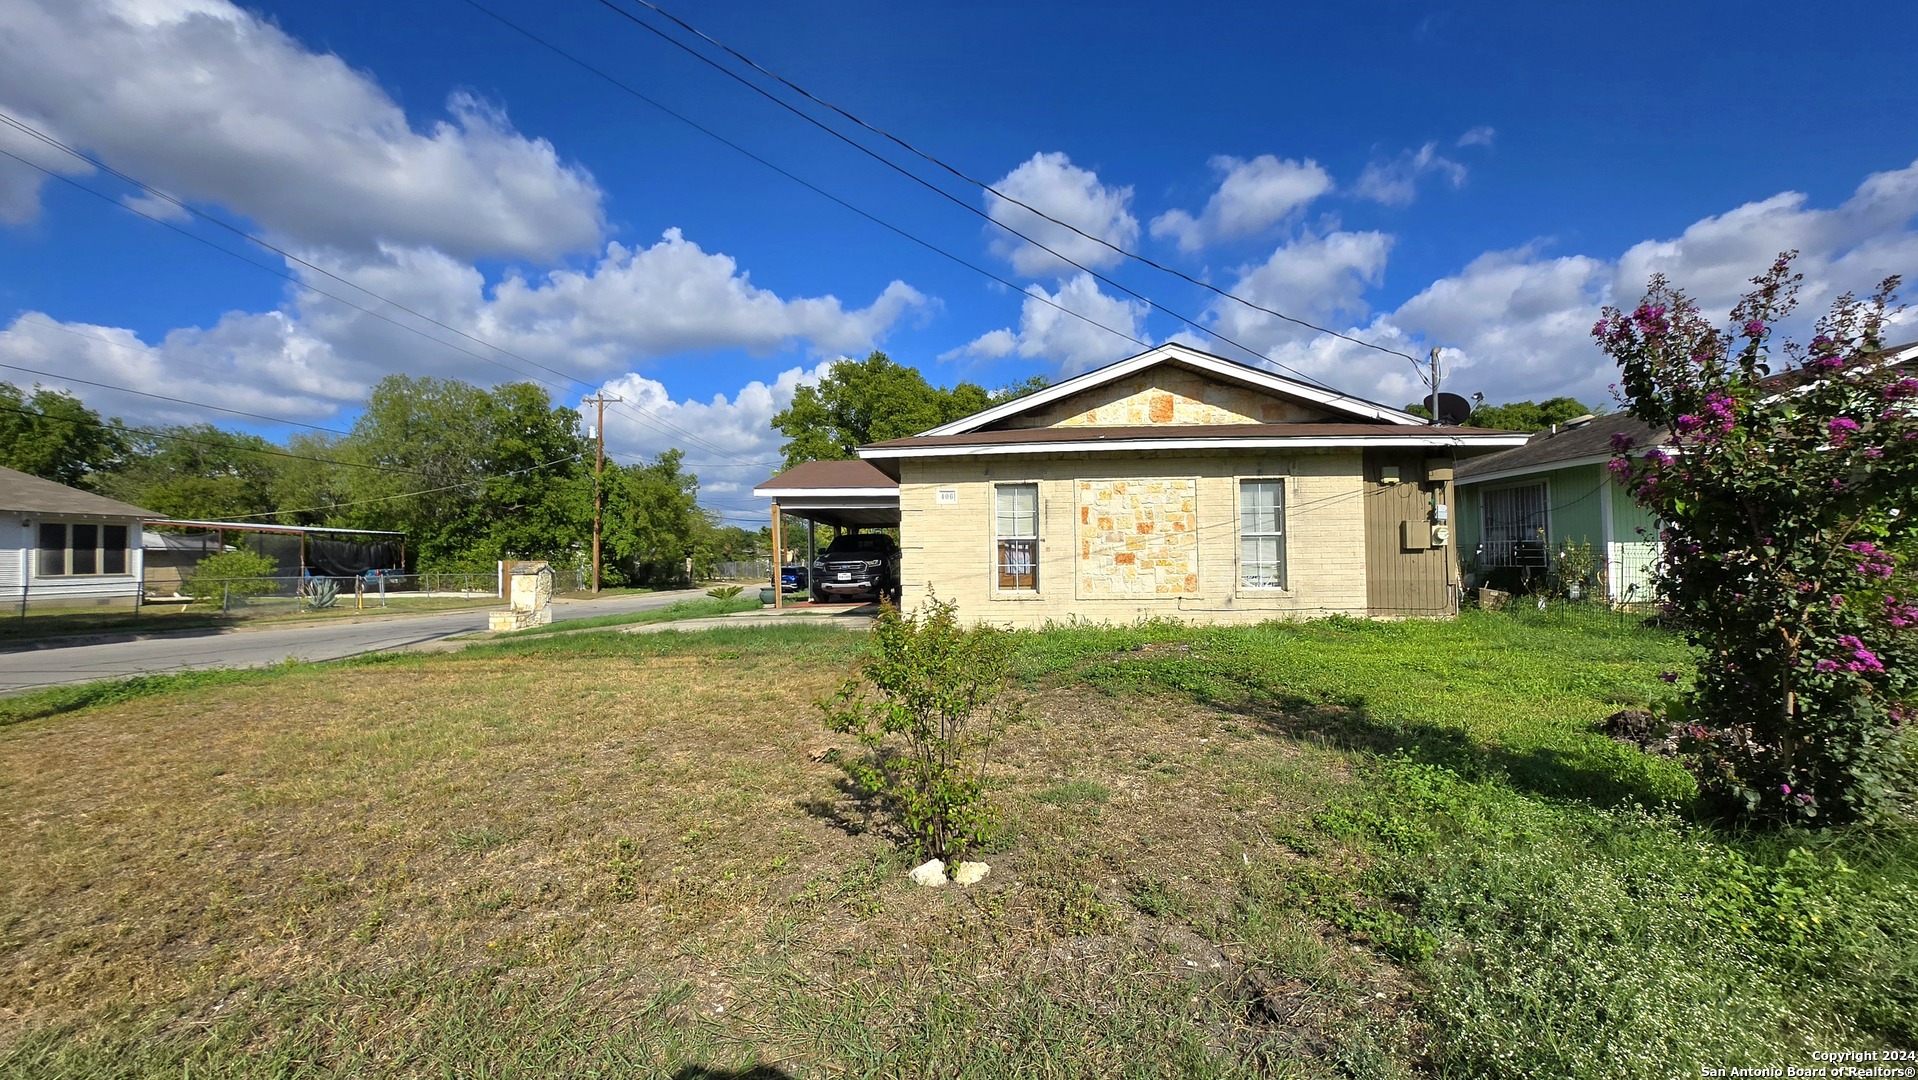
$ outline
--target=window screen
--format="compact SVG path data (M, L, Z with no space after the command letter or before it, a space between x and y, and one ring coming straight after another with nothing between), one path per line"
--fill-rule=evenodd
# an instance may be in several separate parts
M995 529L998 588L1002 590L1037 590L1038 514L1036 484L1006 484L995 488Z
M40 525L36 567L36 573L40 576L58 576L66 574L67 525L54 523L44 523Z
M77 575L90 575L99 573L98 562L99 526L92 524L75 524L70 527L71 542L70 559L70 573Z
M123 525L108 525L101 528L101 572L107 574L123 574L128 572L128 527Z
M1242 587L1276 589L1285 587L1284 506L1282 481L1277 480L1245 480L1240 483L1240 582Z

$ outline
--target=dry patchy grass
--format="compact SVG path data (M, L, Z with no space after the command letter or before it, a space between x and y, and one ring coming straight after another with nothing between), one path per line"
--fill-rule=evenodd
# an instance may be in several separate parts
M115 704L0 729L0 826L13 850L0 892L0 1073L51 1075L567 1074L605 1068L628 1076L773 1062L793 1074L1303 1075L1392 1064L1380 1046L1404 1038L1406 989L1392 968L1329 940L1317 923L1280 903L1297 857L1285 841L1349 780L1342 754L1169 696L1039 687L998 749L993 782L1010 827L989 854L994 876L973 889L913 890L887 837L867 829L824 754L833 744L812 705L848 671L862 642L837 630L785 629L704 634L592 635L381 664L333 666Z

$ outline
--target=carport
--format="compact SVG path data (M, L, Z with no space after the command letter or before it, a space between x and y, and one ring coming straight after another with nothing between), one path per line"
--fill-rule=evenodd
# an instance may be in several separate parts
M784 547L782 515L790 515L808 521L806 565L809 575L816 555L815 526L823 523L852 533L865 529L897 529L901 522L898 482L865 460L804 462L753 488L753 495L772 499L771 520L773 554L772 582L775 608L784 606L780 579Z

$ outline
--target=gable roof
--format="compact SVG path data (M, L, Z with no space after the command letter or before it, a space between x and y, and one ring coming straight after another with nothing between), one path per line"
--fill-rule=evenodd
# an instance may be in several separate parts
M969 433L1016 415L1029 412L1082 392L1164 364L1175 364L1218 379L1285 397L1308 402L1360 422L1425 426L1427 420L1380 404L1287 377L1177 343L1169 343L921 433L921 437L943 436Z
M0 511L29 514L58 515L104 518L149 518L157 516L145 509L11 469L0 467Z
M1535 433L1524 445L1498 453L1460 462L1456 471L1456 483L1473 483L1579 465L1607 462L1613 457L1612 438L1621 433L1633 439L1636 446L1647 447L1658 445L1666 437L1662 431L1623 412L1598 416L1581 424Z
M1757 385L1761 389L1775 392L1773 396L1781 396L1784 392L1798 389L1821 381L1829 376L1818 369L1801 366L1773 373L1760 380ZM1905 344L1885 347L1874 355L1875 363L1867 362L1862 367L1894 367L1918 365L1918 341Z

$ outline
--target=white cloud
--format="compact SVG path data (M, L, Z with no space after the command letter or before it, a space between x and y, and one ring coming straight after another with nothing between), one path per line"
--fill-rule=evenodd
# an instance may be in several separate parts
M40 194L45 178L43 169L66 175L87 175L96 171L92 166L4 122L0 122L0 225L26 225L37 219L41 209ZM51 123L40 117L12 112L17 119L57 140L64 141Z
M1148 307L1144 303L1104 294L1090 274L1079 274L1063 282L1055 294L1036 284L1028 287L1018 330L996 329L943 356L944 360L967 355L997 360L1016 352L1020 357L1053 359L1064 374L1077 373L1142 351Z
M1010 198L987 194L986 212L999 225L1030 237L1037 245L989 225L992 252L1008 260L1019 274L1029 277L1065 277L1076 271L1066 260L1090 270L1116 265L1124 257L1102 242L1129 249L1139 237L1139 221L1128 210L1133 193L1132 187L1106 187L1094 172L1074 166L1065 153L1038 153L992 185ZM1016 200L1056 220L1052 221L1009 200Z
M377 380L391 372L457 378L481 384L526 380L545 382L557 400L568 396L568 376L596 381L661 357L736 348L766 353L800 343L818 354L835 356L872 347L901 316L925 302L912 287L894 281L864 308L847 309L833 296L784 298L753 285L728 256L706 252L674 230L650 248L610 244L590 271L555 271L535 280L511 278L490 290L477 269L437 251L404 248L355 258L311 256L314 262L420 315L415 315L303 267L297 273L341 300L300 291L276 312L230 312L210 328L182 327L151 343L124 329L25 315L0 334L0 361L57 375L11 374L12 380L68 387L95 408L139 422L171 423L208 418L192 408L63 381L57 376L139 388L213 405L308 422L356 407Z
M344 404L361 400L368 386L343 373L337 355L282 313L230 313L210 328L181 328L150 344L128 329L54 320L41 312L22 312L0 335L0 379L24 386L36 384L70 391L103 415L124 417L137 425L212 422L229 426L246 421L199 407L205 405L325 425ZM195 404L180 404L86 384L133 387Z
M1470 129L1461 135L1456 141L1455 145L1460 148L1476 146L1489 146L1493 145L1496 135L1494 127L1481 125Z
M1151 234L1158 238L1175 238L1181 251L1194 252L1211 242L1253 235L1285 220L1333 187L1332 177L1314 161L1282 160L1268 154L1247 161L1223 155L1212 158L1210 164L1221 176L1220 186L1197 217L1177 208L1159 216L1151 222Z
M817 385L842 358L833 358L809 368L791 367L769 382L753 380L732 395L716 394L709 401L675 400L663 382L634 373L608 381L600 390L624 399L629 408L608 407L606 431L608 454L627 462L675 448L685 450L687 467L700 477L702 501L728 511L757 506L750 488L777 472L783 436L772 428L772 418L790 405L799 385ZM692 433L700 442L689 441L683 433Z
M1357 318L1367 312L1365 290L1378 283L1394 240L1384 233L1339 231L1322 236L1303 236L1279 246L1264 263L1242 268L1228 292L1253 303L1321 324ZM1272 317L1235 301L1221 299L1212 306L1212 328L1222 335L1261 354L1285 344L1314 336L1312 331Z
M1637 243L1613 261L1582 255L1548 255L1540 245L1481 255L1457 273L1437 280L1391 312L1329 324L1365 340L1423 358L1433 343L1445 346L1446 388L1461 393L1482 392L1493 402L1571 395L1591 405L1610 405L1615 368L1589 337L1589 329L1606 303L1629 307L1638 300L1651 273L1663 272L1698 301L1706 315L1719 320L1780 251L1797 247L1805 284L1800 311L1783 330L1801 340L1839 292L1868 293L1882 278L1918 266L1918 161L1907 167L1872 175L1835 208L1811 208L1805 195L1785 192L1697 221L1676 237ZM1306 335L1266 317L1241 314L1237 331L1263 355L1349 391L1397 405L1421 399L1426 392L1407 361L1321 335ZM1276 308L1291 312L1351 303L1358 263L1349 263L1345 274L1297 275ZM1918 322L1909 312L1896 323L1908 338ZM1223 326L1232 312L1224 302L1214 310Z
M1438 153L1436 142L1428 142L1416 150L1407 150L1389 161L1372 161L1363 171L1355 186L1357 195L1387 205L1405 205L1415 200L1418 180L1429 174L1436 175L1455 189L1462 185L1467 173L1465 166Z
M333 55L311 51L276 27L223 0L17 0L0 6L0 108L37 126L36 117L53 124L61 138L142 180L187 200L220 204L255 221L277 236L306 245L366 251L383 244L434 247L458 256L551 257L597 244L603 231L602 193L586 169L561 161L552 144L518 134L502 111L462 92L449 98L447 117L418 130L375 80ZM10 162L0 176L0 219L16 223L33 217L39 181Z

